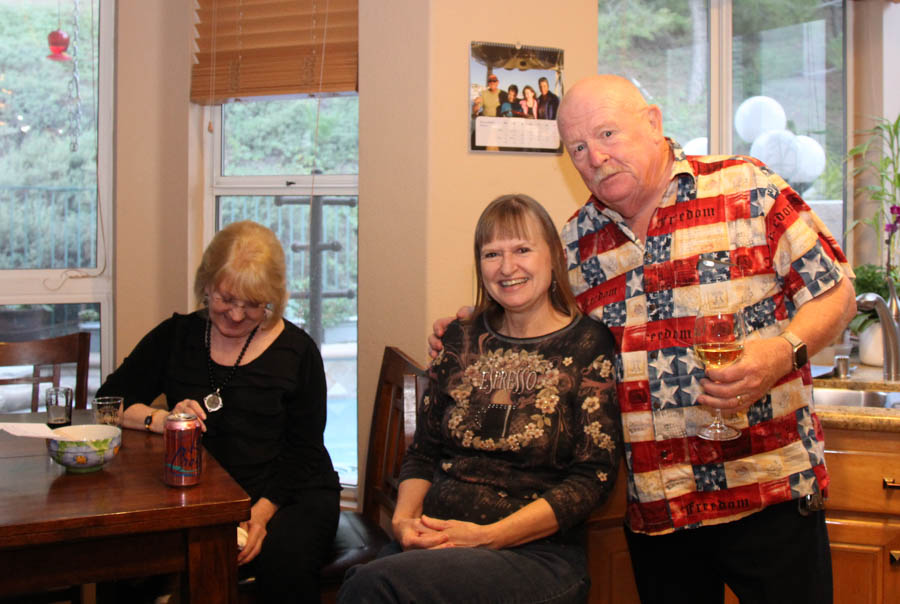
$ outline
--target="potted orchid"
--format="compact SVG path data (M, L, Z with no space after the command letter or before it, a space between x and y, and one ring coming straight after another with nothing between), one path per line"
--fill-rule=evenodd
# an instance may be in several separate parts
M885 260L882 266L864 265L854 268L857 276L854 284L857 294L869 292L879 293L888 303L896 320L900 318L900 304L894 286L899 273L893 261L895 243L894 238L900 228L900 157L900 115L893 121L883 118L876 118L876 126L863 132L870 137L862 144L850 150L848 158L861 160L853 172L853 177L866 173L875 175L876 181L862 187L872 201L877 203L879 208L871 218L855 221L849 225L851 229L861 223L869 225L878 233L884 233ZM870 346L863 335L874 331L873 324L878 322L873 311L858 314L850 324L851 330L860 336L860 358L865 363L864 355L873 362L866 364L880 364L881 350L880 342L871 341ZM869 151L881 151L879 159L870 159ZM876 340L874 334L867 340ZM864 352L864 346L870 349Z

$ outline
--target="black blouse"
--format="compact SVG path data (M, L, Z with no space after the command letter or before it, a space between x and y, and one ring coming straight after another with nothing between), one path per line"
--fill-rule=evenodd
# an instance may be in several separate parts
M563 537L583 522L594 507L606 499L613 486L620 454L621 439L614 370L615 341L607 327L581 315L565 328L548 335L531 339L516 339L497 334L482 320L451 323L442 340L444 349L429 371L430 387L418 410L415 438L405 458L400 479L419 478L432 482L423 502L424 514L485 524L500 520L536 499L544 498L553 510Z
M221 410L207 414L207 431L202 438L204 446L250 495L253 501L264 496L278 505L284 505L301 496L305 488L341 488L323 440L326 417L326 381L322 359L315 342L300 328L285 319L283 331L261 355L245 365L239 366L221 394L224 404ZM165 394L169 410L183 399L200 401L211 392L205 338L206 312L198 311L189 315L175 314L148 333L98 391L97 396L124 396L126 408L136 403L150 404L159 394ZM217 385L221 385L232 368L213 363L213 374Z

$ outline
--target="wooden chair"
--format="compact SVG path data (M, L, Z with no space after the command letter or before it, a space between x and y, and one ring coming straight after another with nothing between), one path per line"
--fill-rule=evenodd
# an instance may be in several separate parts
M76 382L74 396L74 408L83 409L87 408L87 383L90 348L90 335L87 331L53 338L21 342L0 342L0 366L18 366L33 365L32 376L0 379L0 385L31 383L32 387L31 412L37 412L39 404L40 383L51 383L55 386L59 386L61 369L60 364L76 362ZM53 366L49 374L43 373L43 366Z
M330 560L321 571L323 602L334 602L344 574L351 566L371 561L391 539L387 529L396 504L399 476L404 453L414 437L417 402L425 391L427 380L424 369L396 347L385 347L376 394L370 431L361 512L342 510ZM254 578L243 578L240 585L240 601L247 603L256 601L253 586Z
M371 561L382 547L391 541L389 532L390 520L396 505L399 477L405 451L412 442L415 430L416 406L427 386L425 371L419 364L397 348L389 346L385 348L376 394L368 447L362 508L360 512L346 510L341 513L332 561L322 569L323 602L333 601L340 586L345 571L354 565Z

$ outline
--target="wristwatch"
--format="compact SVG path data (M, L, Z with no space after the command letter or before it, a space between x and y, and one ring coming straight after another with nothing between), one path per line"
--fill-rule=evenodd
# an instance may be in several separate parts
M808 358L807 346L801 339L794 334L788 331L784 331L779 335L790 343L792 347L792 353L793 369L797 370L807 364Z
M155 411L153 411L145 418L144 423L145 428L147 431L151 431L151 429L153 418Z

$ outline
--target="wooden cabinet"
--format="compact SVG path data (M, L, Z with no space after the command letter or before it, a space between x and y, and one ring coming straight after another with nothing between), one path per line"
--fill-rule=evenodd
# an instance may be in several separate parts
M900 602L900 489L890 487L900 481L900 434L896 433L825 429L826 461L831 479L826 507L834 577L835 603L884 604Z
M826 460L831 480L826 506L829 537L831 541L835 604L900 604L900 489L889 487L900 482L900 433L826 429ZM589 520L588 553L592 584L589 600L590 604L639 604L626 542L622 528L625 508L625 483L624 468L620 468L617 484L607 504L595 512ZM726 588L726 604L736 603L738 599Z

